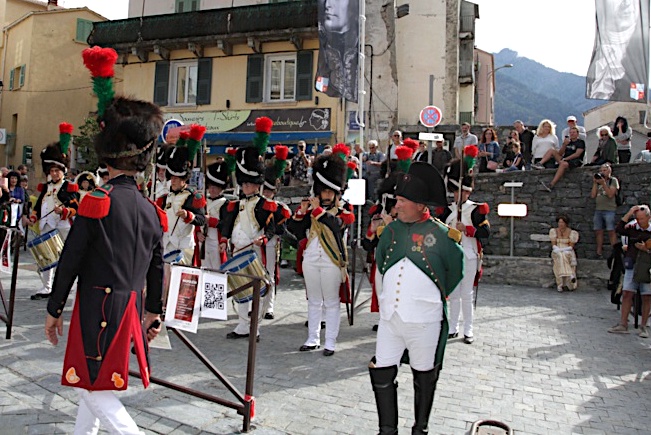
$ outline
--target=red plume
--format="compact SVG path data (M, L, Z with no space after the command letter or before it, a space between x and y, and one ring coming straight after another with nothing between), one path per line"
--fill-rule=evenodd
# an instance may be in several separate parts
M234 156L237 154L237 148L231 147L226 149L226 153L229 155Z
M273 125L273 121L270 118L266 117L260 117L256 119L255 124L255 131L257 132L261 132L269 134L271 131Z
M416 152L419 146L419 143L415 140L410 138L406 138L403 142L403 145L408 147L413 151L411 152Z
M59 133L62 134L71 134L74 128L73 125L65 122L63 122L59 124Z
M90 70L92 77L98 77L109 78L114 76L114 65L117 60L118 56L117 52L111 48L102 48L98 46L94 46L94 47L83 50L82 54L84 65Z
M287 160L289 152L289 148L286 146L279 144L275 146L275 156L277 160Z
M187 140L190 136L190 132L186 130L179 132L179 138L183 140Z
M464 147L464 156L475 158L477 157L479 151L477 146L475 145L469 145Z
M396 155L399 161L400 160L406 160L411 158L414 152L413 149L408 146L404 145L403 145L396 147Z
M347 162L347 167L350 169L355 170L357 169L357 165L356 162L352 161L348 161L350 162Z
M189 138L197 141L201 141L206 131L206 127L201 125L196 124L192 124L190 128L189 134Z
M334 154L340 153L347 157L350 155L350 150L348 146L346 144L342 143L338 143L333 147L332 152Z

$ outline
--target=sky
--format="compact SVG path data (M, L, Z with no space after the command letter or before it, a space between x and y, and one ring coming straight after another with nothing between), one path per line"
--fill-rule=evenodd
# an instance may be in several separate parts
M595 28L595 0L469 0L478 5L480 19L476 21L476 46L485 51L496 53L507 47L515 51L521 56L529 58L558 71L569 72L582 76L587 72L593 48ZM128 18L128 0L59 0L60 5L69 8L87 6L109 19L117 19Z

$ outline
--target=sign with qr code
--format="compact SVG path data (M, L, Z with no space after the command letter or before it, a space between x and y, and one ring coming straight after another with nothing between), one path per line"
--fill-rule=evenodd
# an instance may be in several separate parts
M201 312L201 317L222 320L227 320L227 274L204 270L202 284L203 292L203 296Z

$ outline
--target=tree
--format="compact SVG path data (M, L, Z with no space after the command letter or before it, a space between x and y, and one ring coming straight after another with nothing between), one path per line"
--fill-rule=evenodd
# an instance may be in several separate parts
M74 143L77 153L77 161L80 171L84 171L86 170L94 173L98 166L98 160L95 152L94 145L95 136L99 133L99 126L95 117L87 117L82 125L79 129L80 134L74 136Z

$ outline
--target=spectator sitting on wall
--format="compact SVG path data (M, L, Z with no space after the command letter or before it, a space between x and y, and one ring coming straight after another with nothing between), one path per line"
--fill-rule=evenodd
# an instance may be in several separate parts
M601 165L605 163L616 164L618 163L618 159L617 144L609 127L607 126L603 126L598 129L597 134L599 138L598 146L596 151L592 158L590 165Z
M543 119L539 124L534 138L532 144L532 163L531 167L535 169L544 169L545 167L540 163L548 151L553 150L557 150L559 147L558 140L555 134L555 126L553 122L547 119ZM554 161L548 161L547 163L550 168L554 167Z
M512 142L510 154L508 154L504 161L505 168L505 172L509 172L513 171L522 170L524 165L523 157L520 148L520 142Z
M516 120L513 125L514 129L517 131L521 145L521 150L525 163L527 169L530 169L530 165L532 161L532 145L534 137L534 134L531 130L527 129L523 122L520 120Z
M558 168L549 186L541 180L543 187L550 192L563 176L566 171L582 166L585 149L585 142L579 138L579 129L576 127L571 127L569 133L569 137L564 140L560 150L550 149L539 163L542 165L554 158L558 164Z
M522 144L519 139L519 133L515 129L510 132L505 144L502 149L502 153L504 154L503 168L509 168L514 160L515 154L513 151L513 144L518 143L521 153L522 151Z
M614 177L612 177L612 169L609 163L603 163L593 178L593 182L591 192L591 198L594 198L596 203L593 221L596 241L596 254L599 259L603 259L603 246L604 228L608 233L611 248L617 243L617 237L615 231L615 212L617 207L616 200L617 191L619 190L619 181Z

